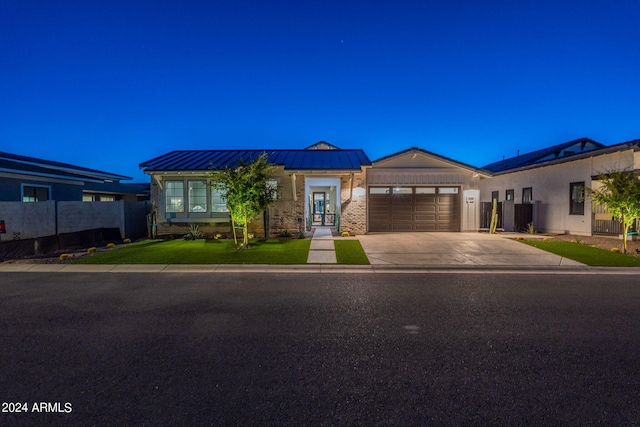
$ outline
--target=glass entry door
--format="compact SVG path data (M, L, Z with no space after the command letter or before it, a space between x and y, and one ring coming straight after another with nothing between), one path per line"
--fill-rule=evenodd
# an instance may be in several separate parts
M326 192L313 192L313 220L314 224L325 225L325 216L326 196Z

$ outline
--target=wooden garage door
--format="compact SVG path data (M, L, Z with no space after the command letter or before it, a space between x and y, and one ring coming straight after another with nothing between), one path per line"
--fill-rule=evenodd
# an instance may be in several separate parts
M460 191L458 187L370 187L368 196L369 228L370 232L393 231L399 232L420 231L460 231Z

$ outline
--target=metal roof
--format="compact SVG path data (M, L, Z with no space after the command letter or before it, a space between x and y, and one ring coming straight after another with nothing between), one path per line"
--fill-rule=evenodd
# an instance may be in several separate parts
M560 158L566 158L589 151L607 147L596 141L586 138L579 139L570 141L560 144L545 148L506 159L489 164L482 168L495 173L527 166L553 159ZM577 144L581 144L581 150L574 153L566 153L564 150Z
M0 152L0 172L14 173L19 174L42 177L66 179L75 181L90 182L118 181L132 179L129 177L110 173L82 167L64 163L46 160L2 152Z
M149 195L150 191L150 183L131 183L109 182L105 182L103 183L89 183L84 185L83 191L105 193L139 195Z
M370 165L371 161L361 149L316 149L312 150L181 150L173 151L142 163L138 166L146 172L199 171L214 170L236 165L240 159L245 162L251 162L261 154L266 153L269 163L283 167L289 170L360 170L363 165Z

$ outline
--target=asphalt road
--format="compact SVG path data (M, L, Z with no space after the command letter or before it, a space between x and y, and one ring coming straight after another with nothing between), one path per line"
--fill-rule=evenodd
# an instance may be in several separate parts
M640 275L397 274L102 274L76 274L0 273L0 377L1 425L279 425L371 426L378 425L639 425L640 420ZM16 412L16 403L26 403L27 412Z

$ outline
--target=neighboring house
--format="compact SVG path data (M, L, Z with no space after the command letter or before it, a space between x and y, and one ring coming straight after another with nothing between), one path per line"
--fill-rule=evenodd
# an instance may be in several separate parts
M372 163L362 149L340 149L323 141L302 150L207 150L173 151L140 164L145 173L151 176L151 200L156 202L158 207L157 224L158 235L182 235L190 224L198 224L201 231L208 234L219 233L228 234L230 230L230 219L225 202L210 184L210 171L232 166L240 159L248 163L265 152L268 160L275 168L273 183L277 188L277 198L268 209L264 219L251 224L249 231L264 235L264 221L268 224L269 234L274 235L287 231L294 233L310 229L314 225L330 225L338 229L361 233L366 232L366 200L357 196L365 184L366 170Z
M603 206L592 206L589 197L585 198L585 187L598 188L598 175L605 173L624 170L640 171L640 139L610 146L605 146L586 137L507 159L487 165L483 168L493 173L492 179L480 181L480 199L484 208L481 218L481 227L487 227L488 212L493 199L500 201L501 227L506 231L522 231L531 222L536 230L552 233L585 235L600 234L609 234L616 235L620 233L619 222L611 217Z
M101 201L105 202L110 201L126 200L131 201L144 201L150 199L150 183L132 183L110 182L104 182L102 183L85 183L83 190L82 201Z
M227 233L230 229L230 221L225 202L210 185L210 171L233 165L240 157L247 163L264 152L275 166L274 183L278 189L278 196L269 209L266 220L271 234L309 230L315 225L334 226L337 230L358 233L377 231L462 231L478 229L478 184L480 179L490 177L487 172L418 148L413 148L379 159L372 163L363 150L344 150L322 141L303 150L210 150L174 151L143 163L139 166L152 178L151 198L158 206L158 235L178 235L185 232L189 224L196 223L204 233ZM261 220L252 225L251 231L262 234L263 225Z
M58 162L7 153L0 152L0 201L17 201L30 202L54 200L59 201L82 201L85 191L91 186L90 194L105 194L110 193L116 201L121 195L128 194L129 190L120 194L111 192L112 188L104 192L97 189L102 185L112 185L131 178L125 176ZM148 184L140 184L135 194L144 193L143 187L148 188Z

